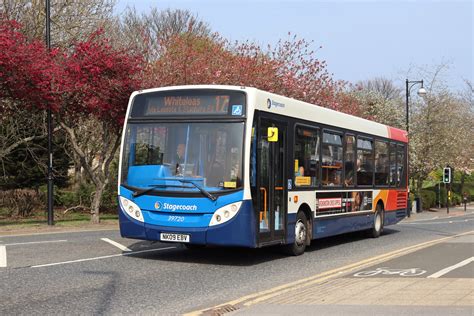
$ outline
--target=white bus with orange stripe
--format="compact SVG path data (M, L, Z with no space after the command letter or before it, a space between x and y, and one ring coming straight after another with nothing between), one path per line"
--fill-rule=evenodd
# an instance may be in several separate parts
M385 226L394 224L405 217L407 205L407 136L405 131L311 104L248 87L205 85L160 88L134 92L131 97L125 123L121 154L119 189L121 233L125 237L183 243L187 245L216 245L258 247L281 244L292 254L301 254L314 239L365 229L374 237L378 237ZM185 159L179 162L175 158L178 146Z

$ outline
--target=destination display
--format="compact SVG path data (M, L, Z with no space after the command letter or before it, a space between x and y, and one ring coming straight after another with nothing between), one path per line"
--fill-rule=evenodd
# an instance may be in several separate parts
M230 97L227 95L216 95L214 96L208 95L202 96L169 96L149 98L146 107L145 114L146 116L155 115L162 113L204 113L227 114L229 110L229 105Z
M145 117L165 115L191 115L195 114L208 115L222 115L241 116L244 114L245 94L238 92L221 90L216 92L200 91L193 91L193 94L188 91L177 93L174 90L174 94L166 93L150 93L137 95L134 101L133 108L131 114L132 117Z

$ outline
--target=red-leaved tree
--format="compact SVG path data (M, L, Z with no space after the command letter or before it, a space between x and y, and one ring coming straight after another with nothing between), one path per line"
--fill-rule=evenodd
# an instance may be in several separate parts
M58 114L61 127L67 132L74 152L82 167L88 175L95 187L95 191L92 201L91 210L93 223L99 223L99 210L103 194L110 178L110 167L120 143L121 130L129 97L132 92L140 88L141 84L141 74L143 62L141 56L129 54L127 51L114 48L100 31L93 34L84 42L76 43L72 52L64 55L61 61L67 81L67 89L64 89Z
M91 206L91 222L99 223L99 209L103 193L109 181L111 163L119 147L121 130L128 99L132 91L137 90L141 83L142 57L137 55L132 55L125 51L113 47L100 31L93 34L86 41L74 44L70 50L64 51L57 49L49 51L41 41L28 41L20 31L20 27L16 22L3 21L0 26L0 98L12 100L18 106L39 109L51 108L59 125L66 132L75 156L94 185L95 190ZM1 106L3 116L7 107Z
M355 99L345 93L346 82L333 80L327 69L326 63L316 58L314 51L310 50L310 43L296 37L280 41L275 48L268 47L266 51L256 44L248 42L231 44L217 34L207 37L199 36L189 33L185 33L173 37L161 44L160 58L148 67L147 86L152 87L187 84L224 84L250 86L337 110L352 114L359 114L358 105Z

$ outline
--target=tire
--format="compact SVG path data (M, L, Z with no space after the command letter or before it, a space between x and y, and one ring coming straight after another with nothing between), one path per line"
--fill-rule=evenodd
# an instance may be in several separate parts
M305 214L300 211L297 215L295 226L295 239L293 243L289 245L285 246L285 252L290 255L298 256L304 253L307 243L308 225L308 221Z
M382 206L379 202L376 207L376 211L374 216L374 220L372 229L369 230L369 236L373 238L377 238L381 235L383 231L384 215L384 211Z

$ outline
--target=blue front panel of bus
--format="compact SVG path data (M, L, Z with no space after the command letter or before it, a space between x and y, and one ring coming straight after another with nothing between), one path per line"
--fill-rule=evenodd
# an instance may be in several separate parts
M200 244L225 245L256 247L255 217L251 201L243 201L243 192L239 191L227 195L221 196L214 202L205 197L184 198L153 196L144 195L134 199L131 191L121 187L121 195L137 204L142 211L144 222L140 222L132 218L119 207L121 233L123 237L151 240L160 240L160 233L176 233L189 234L191 243ZM232 203L242 201L240 211L229 221L219 225L209 226L213 213L219 208Z

